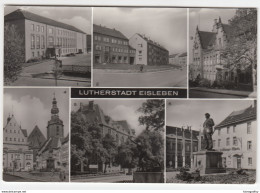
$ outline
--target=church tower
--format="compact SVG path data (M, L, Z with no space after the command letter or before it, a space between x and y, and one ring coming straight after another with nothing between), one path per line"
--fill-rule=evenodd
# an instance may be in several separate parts
M64 121L60 120L58 113L59 115L59 110L57 106L57 102L54 93L54 97L52 103L51 115L51 119L52 120L48 121L47 132L47 139L52 138L64 138L64 127L63 122Z

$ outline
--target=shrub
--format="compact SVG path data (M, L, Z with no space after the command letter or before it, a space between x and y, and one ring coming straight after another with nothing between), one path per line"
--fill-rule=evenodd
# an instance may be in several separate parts
M199 82L199 86L204 87L211 87L211 83L210 80L206 79L201 79Z
M32 58L28 60L27 63L31 63L41 61L41 58Z

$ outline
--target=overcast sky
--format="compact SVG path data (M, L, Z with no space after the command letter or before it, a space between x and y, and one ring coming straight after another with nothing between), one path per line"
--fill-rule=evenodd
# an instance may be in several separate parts
M216 125L222 121L230 114L234 111L241 110L250 106L253 105L253 100L167 100L167 126L175 126L179 127L186 126L192 126L192 130L199 130L203 124L205 120L205 113L209 113L213 119Z
M190 31L189 37L190 35L189 41L190 59L191 59L192 54L192 50L193 42L197 25L199 28L199 30L203 31L207 31L211 32L213 28L214 23L214 19L218 19L220 16L223 24L228 24L228 20L232 18L235 14L236 9L224 9L212 8L214 9L206 8L190 8L189 11L189 33ZM193 40L191 40L191 37L193 37Z
M109 115L113 120L117 121L122 120L126 120L133 130L134 129L136 132L136 136L140 134L145 128L145 126L140 126L138 120L138 118L141 114L136 110L147 100L135 99L137 100L115 99L107 99L105 100L95 99L93 104L98 104L106 115ZM72 99L71 103L72 107L71 109L75 111L79 109L79 103L82 102L83 104L87 104L92 100L84 99ZM77 103L77 106L74 106L74 103Z
M37 124L39 128L46 137L47 133L47 126L48 122L51 118L51 111L54 91L56 96L57 104L59 111L59 118L63 121L64 127L64 136L65 138L69 131L69 89L61 88L60 89L54 88L4 88L4 126L6 125L6 121L9 115L13 113L19 125L22 124L22 129L27 129L28 136Z
M41 16L49 18L63 23L71 25L83 31L88 34L91 34L91 21L92 9L88 7L58 7L38 6L5 6L4 11L5 15L10 13L18 9L23 9L25 10Z
M105 26L109 28L114 28L118 30L124 34L128 39L136 33L144 34L152 40L157 42L163 46L168 49L170 54L175 53L186 52L187 48L187 8L122 8L98 7L93 9L93 20L94 24Z

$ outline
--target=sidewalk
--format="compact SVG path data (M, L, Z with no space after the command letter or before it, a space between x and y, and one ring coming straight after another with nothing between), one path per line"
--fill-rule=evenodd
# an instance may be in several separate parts
M218 89L213 89L198 87L192 87L190 88L189 89L189 90L193 90L205 92L216 93L220 94L233 95L243 97L249 97L250 99L250 96L255 96L251 94L254 92L246 91L240 91L234 90Z

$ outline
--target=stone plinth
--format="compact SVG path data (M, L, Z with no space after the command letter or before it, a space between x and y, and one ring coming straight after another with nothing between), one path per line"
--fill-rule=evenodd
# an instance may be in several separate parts
M225 173L226 171L222 166L222 159L221 155L224 153L218 151L210 150L206 150L204 151L194 152L193 155L194 155L194 159L193 170L194 170L198 169L200 172L200 174L206 174L221 173Z
M164 173L162 172L134 172L133 177L133 182L136 183L164 183Z

